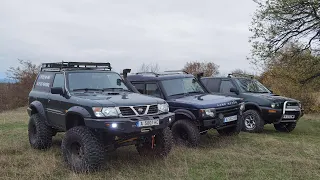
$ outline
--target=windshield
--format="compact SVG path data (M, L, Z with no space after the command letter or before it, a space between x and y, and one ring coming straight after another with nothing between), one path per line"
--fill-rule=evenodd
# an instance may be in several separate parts
M128 89L125 84L121 81L121 83L119 83L119 82L121 78L117 73L95 72L71 72L69 73L68 74L68 80L69 90L72 91L77 91L81 90L85 91L92 90L102 90L100 91L109 90L125 90L127 91Z
M204 91L196 79L192 78L182 78L180 79L163 80L162 83L162 84L168 96L180 95L194 93L204 93Z
M236 81L240 87L244 92L263 93L271 93L265 86L258 81L253 79L248 79L242 78L244 79L236 79Z

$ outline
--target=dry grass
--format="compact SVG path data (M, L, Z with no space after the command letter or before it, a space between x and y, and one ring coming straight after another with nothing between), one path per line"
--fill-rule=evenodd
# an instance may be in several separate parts
M47 151L40 151L31 149L28 142L27 133L27 125L28 117L24 108L13 111L5 112L0 114L0 179L256 179L320 179L320 117L316 115L307 115L300 121L297 128L291 134L280 133L276 132L272 126L267 126L265 131L260 134L241 133L238 137L220 137L213 131L207 135L202 137L201 147L194 149L190 149L179 147L175 147L169 157L163 160L157 159L144 158L139 156L134 147L127 147L119 149L115 152L109 155L103 171L89 175L75 174L66 169L61 157L60 146L62 134L54 138L54 147Z

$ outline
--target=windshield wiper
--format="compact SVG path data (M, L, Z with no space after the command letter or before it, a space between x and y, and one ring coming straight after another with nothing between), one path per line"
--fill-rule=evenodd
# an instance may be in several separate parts
M174 94L170 96L180 96L178 95L188 96L190 94L188 93L177 93L179 94Z
M112 90L117 90L126 91L130 91L122 88L104 88L103 91Z
M93 91L103 91L103 89L89 88L80 88L78 89L74 89L71 91L86 91L84 92Z
M270 92L264 91L248 91L246 92L255 93L268 93Z
M196 93L204 93L200 91L191 91L193 92L188 92L189 94Z

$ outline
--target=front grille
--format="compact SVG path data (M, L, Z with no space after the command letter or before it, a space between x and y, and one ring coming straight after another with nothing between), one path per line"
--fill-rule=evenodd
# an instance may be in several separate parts
M144 106L133 106L119 107L119 110L122 116L138 116L150 114L157 114L158 112L158 106L156 105L146 105ZM147 111L148 108L148 113Z
M224 115L224 117L233 116L233 115L237 115L239 111L239 105L234 105L236 106L231 106L227 107L219 108L216 109L216 114L219 115L220 113Z
M144 114L147 108L147 106L135 106L134 108L139 115L140 115Z
M151 105L149 108L147 115L148 114L154 114L158 113L158 106L156 105Z
M300 105L296 102L287 102L286 106L298 106Z
M132 108L130 107L119 107L120 113L121 111L122 116L131 116L136 115Z

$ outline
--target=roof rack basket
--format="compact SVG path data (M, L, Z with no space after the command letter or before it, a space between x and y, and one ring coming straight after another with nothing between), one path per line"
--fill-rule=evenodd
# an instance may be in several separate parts
M105 63L87 62L59 62L55 63L42 63L41 67L41 71L56 71L67 70L86 69L94 69L107 70L111 71L111 64L109 63Z

